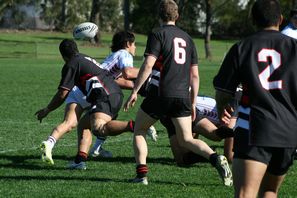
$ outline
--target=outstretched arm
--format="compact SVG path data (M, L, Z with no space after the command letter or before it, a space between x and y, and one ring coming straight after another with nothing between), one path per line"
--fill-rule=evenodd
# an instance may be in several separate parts
M69 92L69 90L63 89L60 88L53 97L49 104L48 103L47 107L41 109L36 112L35 114L40 122L42 122L42 119L46 117L51 111L53 111L62 105L66 98Z

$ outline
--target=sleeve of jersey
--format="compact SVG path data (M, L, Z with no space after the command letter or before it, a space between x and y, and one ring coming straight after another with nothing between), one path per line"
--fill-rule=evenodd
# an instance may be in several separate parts
M119 66L121 70L127 67L133 67L133 56L128 52L124 52L126 53L121 53L119 59Z
M198 55L196 49L196 47L193 41L192 42L192 48L191 61L191 65L195 66L198 65Z
M155 33L151 33L148 38L146 48L144 55L145 57L150 55L156 57L154 58L158 58L160 53L161 48L161 44L159 39L157 38L157 34Z
M69 67L66 65L65 65L62 70L62 74L60 75L62 75L60 83L58 88L67 89L65 90L70 90L74 87L75 83L75 72L74 68L70 67Z
M231 48L224 59L224 60L219 70L218 74L214 77L213 82L214 87L217 91L218 90L232 94L234 94L239 83L238 63L238 55L237 44L236 44L231 47Z

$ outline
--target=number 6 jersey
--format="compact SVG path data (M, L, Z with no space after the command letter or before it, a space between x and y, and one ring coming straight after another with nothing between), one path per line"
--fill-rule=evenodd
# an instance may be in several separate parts
M189 98L190 74L190 66L198 66L197 54L195 46L193 41L191 37L185 32L179 28L174 25L165 25L161 27L156 29L149 35L145 52L145 56L151 55L157 58L156 62L154 66L150 83L155 86L159 87L158 90L158 96L165 97L185 98ZM148 94L151 95L150 88Z
M250 144L258 146L275 147L296 147L297 143L297 48L296 40L282 34L278 31L266 30L257 33L233 45L226 56L217 75L214 79L214 87L218 90L234 94L239 83L243 85L243 94L240 103L238 119L236 126L245 129L250 133Z

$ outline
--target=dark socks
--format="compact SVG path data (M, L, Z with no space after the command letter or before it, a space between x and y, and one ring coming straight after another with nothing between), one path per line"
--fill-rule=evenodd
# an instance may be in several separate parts
M147 165L143 164L139 164L138 166L137 164L136 171L137 177L140 178L146 177L147 172L148 174L148 169Z
M135 122L132 120L130 120L128 124L129 125L129 129L133 134L134 130Z
M88 155L87 153L83 152L80 151L76 156L75 159L75 163L77 164L83 161L83 162L87 161Z
M215 167L217 162L218 154L216 153L212 153L214 154L211 154L209 158L209 163L210 161L211 165Z

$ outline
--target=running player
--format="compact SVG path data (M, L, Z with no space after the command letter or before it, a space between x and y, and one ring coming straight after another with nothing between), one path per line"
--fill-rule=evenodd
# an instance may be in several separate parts
M297 121L297 104L296 100L297 90L297 56L296 52L297 46L296 40L285 35L279 32L279 27L282 22L281 10L279 1L275 0L258 0L253 4L252 11L252 15L253 21L259 30L254 34L233 45L227 54L216 77L214 79L214 85L217 91L216 97L218 112L220 113L235 91L240 82L243 87L243 93L238 110L238 118L235 128L233 169L235 193L235 197L277 197L278 192L286 174L293 162L293 157L295 149L297 145L297 135L296 131Z
M134 132L134 148L136 163L136 177L131 181L137 183L148 184L147 176L148 168L146 163L147 153L147 144L145 138L146 130L164 115L170 117L175 127L175 129L180 145L210 160L211 164L216 167L223 180L225 185L232 185L232 177L227 160L224 156L218 155L202 141L192 137L192 130L191 126L192 118L195 119L195 112L196 98L198 91L199 81L197 56L194 42L190 36L179 28L175 26L175 22L178 18L178 5L172 0L164 0L160 2L159 15L162 22L162 27L156 29L149 35L145 52L145 59L142 65L132 92L124 107L125 112L129 108L134 105L137 99L137 92L148 77L152 72L152 78L149 86L147 95L142 104L136 116Z

